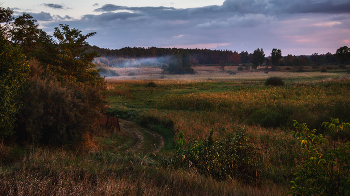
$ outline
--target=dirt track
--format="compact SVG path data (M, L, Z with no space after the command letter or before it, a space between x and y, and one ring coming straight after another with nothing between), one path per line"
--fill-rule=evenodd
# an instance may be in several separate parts
M134 144L128 150L132 152L138 153L142 153L147 154L159 152L164 146L164 138L160 135L154 131L143 128L136 124L136 123L120 119L119 118L120 127L125 131L130 133L134 136L135 140Z

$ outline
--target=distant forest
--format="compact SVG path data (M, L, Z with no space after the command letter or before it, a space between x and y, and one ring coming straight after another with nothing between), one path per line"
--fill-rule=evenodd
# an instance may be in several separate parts
M164 64L168 64L172 57L172 56L183 53L189 54L190 58L190 62L192 66L199 65L219 65L223 66L232 65L252 65L254 54L246 51L236 52L238 51L222 50L196 49L161 48L151 47L147 48L139 47L125 47L121 49L106 49L95 46L90 46L89 50L98 52L101 56L95 59L94 63L98 65L104 65L114 67L122 67L129 66L127 67L150 66L163 66ZM338 64L342 63L336 54L329 53L325 54L321 54L315 53L311 55L303 55L297 56L289 54L287 56L283 56L278 62L277 66L298 66L317 65ZM266 57L262 49L262 52L266 60L271 60L271 54L267 53Z

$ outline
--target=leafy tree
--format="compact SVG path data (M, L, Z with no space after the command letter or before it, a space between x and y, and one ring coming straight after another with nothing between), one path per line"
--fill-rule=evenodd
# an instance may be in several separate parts
M346 47L348 46L342 46L344 47L340 47L338 50L337 48L336 55L341 62L344 63L348 63L350 59L350 48Z
M13 15L12 17L13 12L14 11L9 8L5 9L5 8L0 7L0 32L1 36L5 38L6 39L8 38L8 34L10 23L13 19ZM2 24L3 23L5 24Z
M271 54L271 62L273 66L273 68L274 70L276 65L277 66L279 62L282 57L282 54L280 49L273 48Z
M169 66L163 69L163 72L167 72L171 74L193 74L194 72L194 71L191 67L190 55L189 54L188 50L183 50L185 51L182 51L177 54L173 55L169 63Z
M254 50L252 64L253 62L253 67L251 68L255 69L263 64L265 60L265 56L264 52L262 48L261 49L257 48L259 49Z
M23 15L16 18L13 23L13 27L10 31L11 35L11 41L16 44L20 46L24 54L28 54L27 55L30 59L32 56L30 55L35 47L37 38L40 32L39 28L38 30L38 25L36 24L37 20L33 19L32 15L27 14L23 14Z
M25 56L21 53L19 48L10 44L7 40L5 40L2 33L0 36L0 139L13 134L13 130L16 119L16 115L19 111L21 104L20 100L25 87L25 86L29 71L29 66L25 59Z

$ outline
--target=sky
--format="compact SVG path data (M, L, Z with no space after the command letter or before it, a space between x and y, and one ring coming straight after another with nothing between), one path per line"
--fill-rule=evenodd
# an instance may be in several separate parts
M350 46L350 0L127 0L87 0L83 1L65 0L15 0L4 2L0 6L5 7L10 7L16 14L29 13L38 21L39 27L50 34L60 24L67 24L72 28L77 28L85 34L92 32L98 33L87 40L90 45L95 45L102 48L117 49L125 47L139 47L192 48L243 51L253 52L256 48L263 48L267 57L273 48L281 49L283 57L288 54L299 55L310 55L314 53L324 54L328 52L335 53L337 49L343 46Z

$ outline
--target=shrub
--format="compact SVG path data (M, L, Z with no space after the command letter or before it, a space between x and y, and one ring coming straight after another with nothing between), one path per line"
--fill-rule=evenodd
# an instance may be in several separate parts
M229 71L226 72L229 73L231 75L236 75L236 72L234 71L229 70Z
M20 112L19 118L20 124L16 132L19 141L24 141L39 142L44 144L57 145L70 144L82 141L84 134L91 133L96 130L98 120L104 112L105 102L104 86L98 85L88 85L80 83L76 83L70 78L66 77L64 83L60 82L46 70L45 77L39 75L29 78L30 85L23 97L23 106Z
M237 69L237 71L243 71L244 70L243 66L239 66Z
M177 153L170 162L165 162L176 168L182 167L185 168L195 168L200 173L212 177L217 180L225 180L229 176L237 179L246 183L258 183L260 174L259 164L260 156L256 151L255 147L249 144L246 134L243 128L237 126L236 135L230 137L223 141L213 141L212 132L207 140L203 142L200 142L196 140L182 149L184 142L180 134L179 138L176 142Z
M156 83L152 82L148 82L150 83L147 83L146 87L157 87Z
M26 81L30 70L29 66L25 59L25 56L21 53L19 48L11 45L8 41L3 39L2 34L0 34L0 141L5 137L13 134L13 129L15 125L16 116L21 106L20 100L23 92L25 88Z
M321 69L321 73L327 72L327 69L323 68Z
M327 139L320 135L316 134L317 130L310 130L305 123L301 124L294 120L294 125L297 131L292 132L294 137L299 140L303 149L304 153L307 158L301 163L299 170L296 174L296 178L292 183L293 185L289 194L298 195L349 195L350 191L350 143L346 143L340 146L336 146L335 144L327 143ZM345 127L350 128L350 123L342 123L340 124L338 119L331 119L331 122L324 122L322 125L330 132L336 132L343 129Z
M135 76L137 74L134 72L129 72L128 71L127 76Z
M283 82L282 78L278 77L272 77L268 78L265 82L265 86L270 86L268 85L275 86L281 86L285 85L284 80Z

